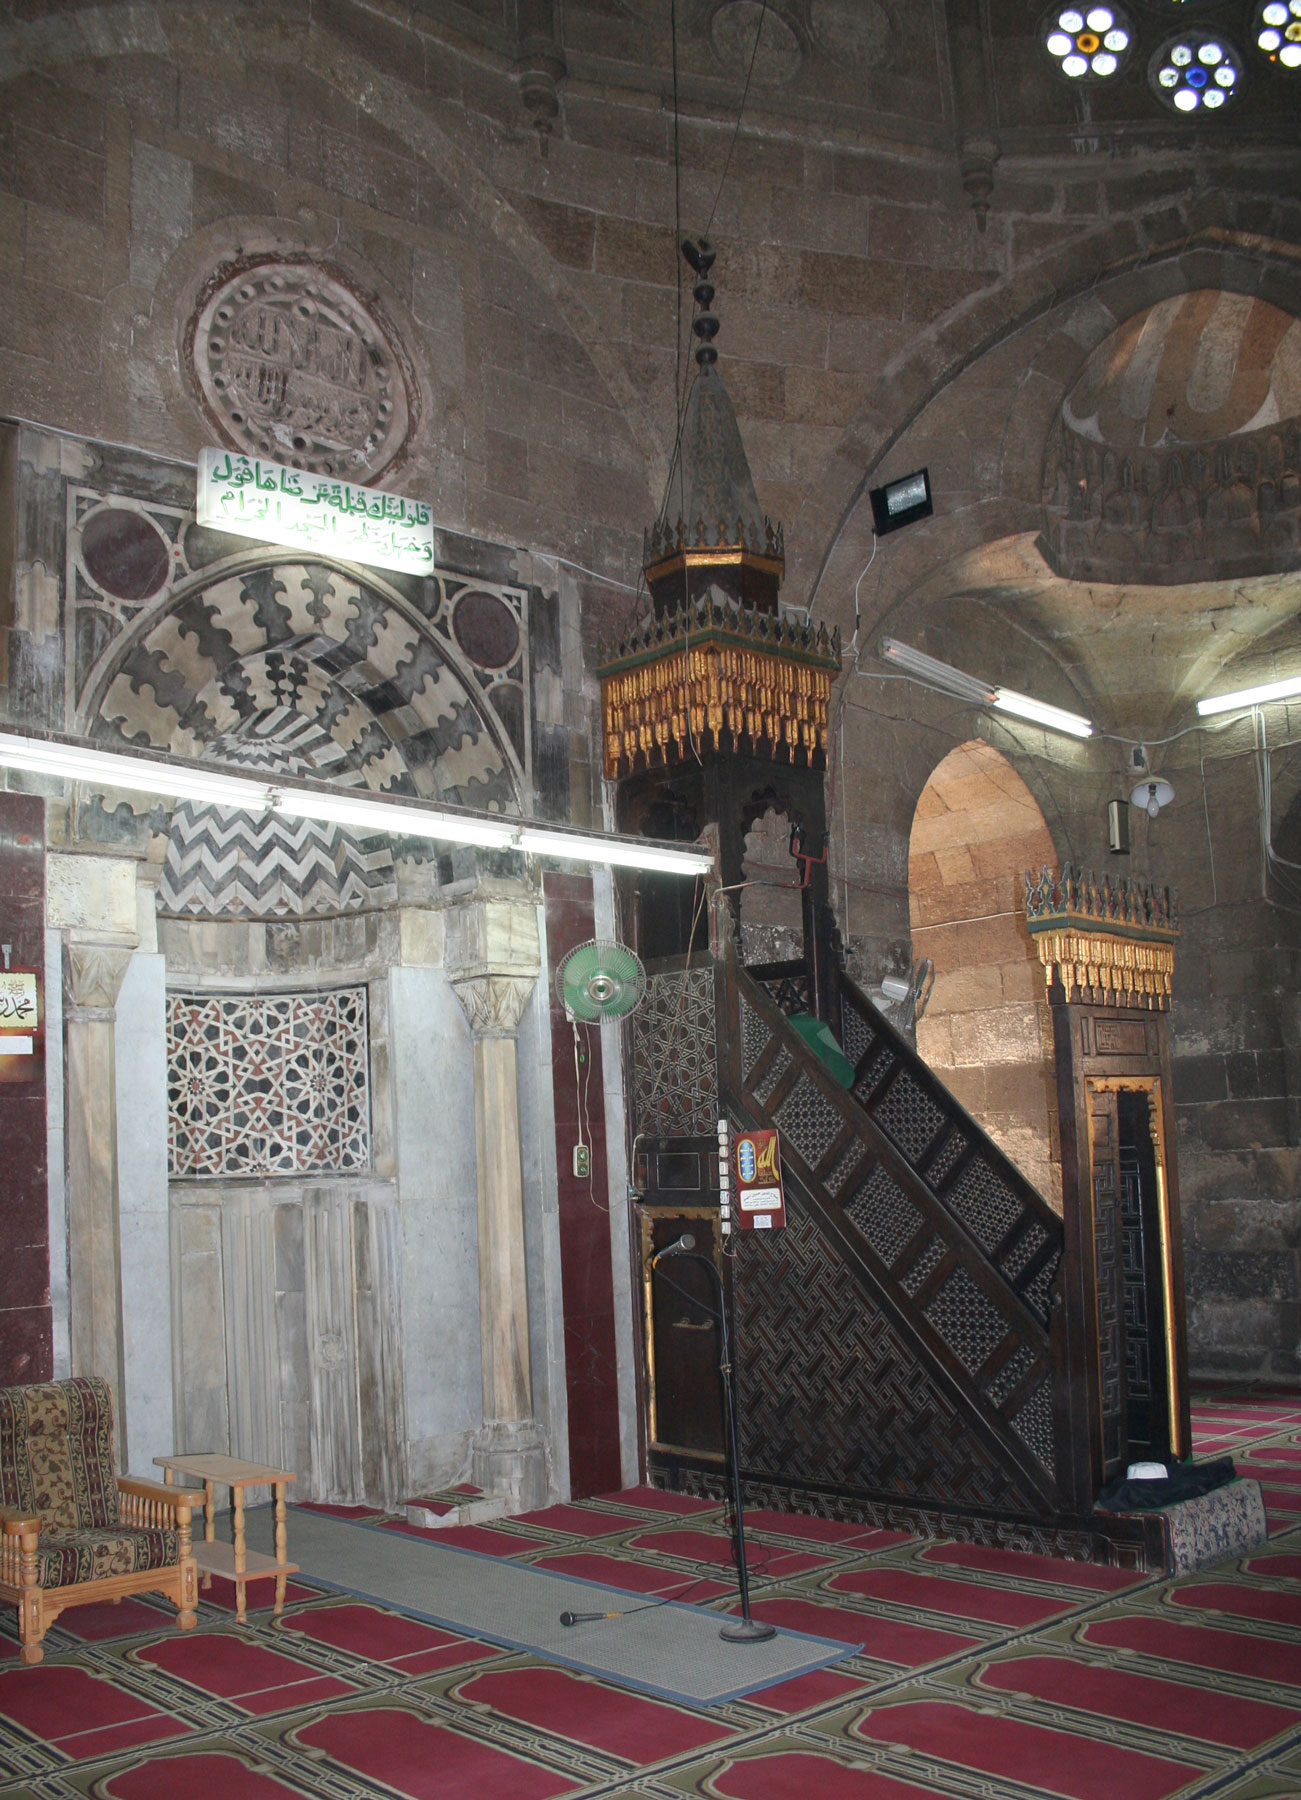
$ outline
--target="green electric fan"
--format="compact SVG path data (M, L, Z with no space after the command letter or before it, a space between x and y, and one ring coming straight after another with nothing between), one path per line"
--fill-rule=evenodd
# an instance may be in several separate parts
M618 941L595 939L579 944L563 958L556 971L555 988L573 1030L575 1087L578 1100L579 1140L573 1145L573 1175L579 1180L592 1181L593 1168L588 1111L590 1064L587 1048L582 1042L579 1026L618 1020L628 1016L642 1003L646 988L645 970L636 953Z
M569 1019L576 1023L597 1023L626 1017L638 1007L645 995L646 981L645 970L638 956L627 946L617 941L594 939L578 945L563 958L556 972L556 993Z

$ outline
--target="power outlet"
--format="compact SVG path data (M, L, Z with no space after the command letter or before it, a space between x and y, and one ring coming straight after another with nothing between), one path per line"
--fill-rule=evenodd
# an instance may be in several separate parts
M585 1180L590 1178L591 1172L591 1156L590 1147L585 1144L579 1143L573 1147L573 1172L576 1179Z

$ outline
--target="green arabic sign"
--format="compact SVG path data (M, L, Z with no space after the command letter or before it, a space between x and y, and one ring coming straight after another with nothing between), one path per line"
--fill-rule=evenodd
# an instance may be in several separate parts
M240 536L417 575L431 572L434 564L432 514L429 505L373 489L237 453L203 449L198 462L196 513L198 524Z

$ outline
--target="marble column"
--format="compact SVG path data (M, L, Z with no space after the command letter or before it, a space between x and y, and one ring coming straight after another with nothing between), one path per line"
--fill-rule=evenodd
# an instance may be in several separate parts
M119 1454L125 1451L125 1369L121 1291L121 1260L116 1107L115 1004L132 955L133 943L85 937L73 932L64 943L69 1298L72 1373L101 1376L114 1390Z
M484 1419L472 1447L472 1480L488 1494L507 1498L513 1509L525 1510L545 1503L548 1485L545 1434L534 1416L530 1365L517 1052L517 1029L541 967L536 895L518 883L483 883L471 898L446 914L445 969L473 1033L476 1164L478 1208L480 1323Z

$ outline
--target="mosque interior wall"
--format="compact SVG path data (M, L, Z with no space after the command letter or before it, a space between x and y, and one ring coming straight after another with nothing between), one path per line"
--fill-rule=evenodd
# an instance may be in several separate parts
M0 24L0 244L0 575L0 708L7 723L193 756L209 741L376 787L590 826L604 821L596 655L636 614L643 536L669 480L688 301L676 239L711 222L724 372L764 510L786 527L785 605L839 630L845 662L829 755L831 897L849 968L866 988L931 952L909 849L922 796L950 752L976 742L1005 760L1042 818L1034 855L1177 886L1184 915L1171 1023L1194 1374L1294 1378L1301 1370L1301 1054L1297 704L1271 710L1264 749L1247 720L1191 736L1195 699L1297 664L1301 501L1301 162L1271 88L1255 136L1128 131L1103 102L1090 140L1036 64L1008 5L991 11L1003 144L983 222L953 150L964 103L927 13L899 19L886 3L781 8L738 134L728 5L695 7L684 29L678 126L667 99L665 10L642 0L591 0L565 12L567 73L522 78L515 7L274 5L67 7ZM482 1418L472 1031L444 958L446 919L476 891L468 854L259 836L233 889L221 829L124 796L115 804L12 775L0 800L0 885L15 962L43 966L46 930L67 977L69 1031L112 1024L118 1236L94 1249L119 1270L128 1451L140 1466L176 1439L293 1465L302 1497L395 1501L464 1476ZM565 1492L598 1416L635 1474L636 1408L619 1038L607 1027L599 1079L606 1283L566 1288L565 1243L591 1244L564 1161L574 1112L545 949L562 900L603 936L624 931L602 875L591 897L534 886L542 968L518 1022L530 1361L551 1493ZM436 567L427 578L319 565L195 525L193 461L207 444L383 486L432 509ZM59 1108L87 1105L78 1065L50 1049L50 1088L6 1086L4 1202L23 1239L0 1292L0 1344L11 1379L76 1360L67 1258L80 1228ZM180 1078L186 1030L230 1042L196 1074L193 1093L236 1080L253 1032L292 1088L294 1031L322 1047L308 1080L352 1088L353 1124L278 1168L270 1151L184 1136ZM882 633L1094 719L1087 745L888 677L875 652ZM928 465L936 517L874 545L867 489ZM1176 795L1154 820L1133 808L1130 858L1108 859L1105 808L1135 785L1138 749ZM956 1004L919 1028L960 1091L989 1095L992 1059L958 1054ZM799 915L774 892L743 915L764 955L788 949ZM567 1352L585 1331L607 1359L598 1400L567 1385ZM43 795L48 905L35 903L30 794ZM1055 1129L1045 1100L1031 1159L1051 1188ZM781 871L782 827L769 821L746 854ZM1019 836L996 883L1006 911L1028 853ZM985 963L943 971L950 993L979 986ZM1276 861L1262 854L1266 784Z

